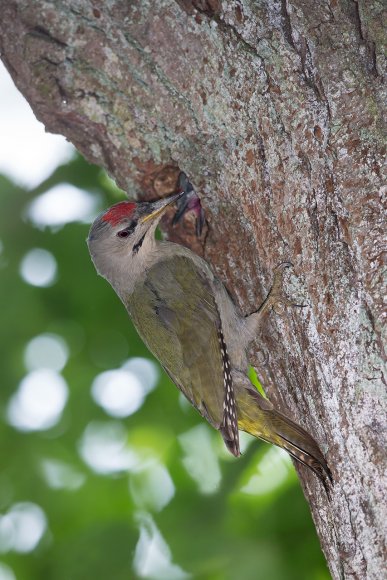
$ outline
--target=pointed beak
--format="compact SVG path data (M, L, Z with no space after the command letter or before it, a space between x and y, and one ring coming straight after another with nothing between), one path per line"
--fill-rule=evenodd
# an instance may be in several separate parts
M168 198L160 200L151 204L153 211L149 214L139 220L140 223L143 224L149 221L153 221L155 219L160 217L168 207L183 196L185 192L180 192Z

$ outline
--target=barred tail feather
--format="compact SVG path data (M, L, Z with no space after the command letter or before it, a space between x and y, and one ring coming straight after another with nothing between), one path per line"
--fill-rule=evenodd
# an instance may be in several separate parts
M258 393L248 392L255 400L259 407L258 412L257 423L250 423L247 430L253 435L278 446L286 450L294 459L310 468L321 480L328 495L332 479L331 473L326 461L317 443L308 432L281 413L273 409L268 408L267 402ZM255 413L251 412L250 420Z
M330 495L330 485L332 482L332 476L326 461L314 439L305 431L286 417L275 411L271 411L275 417L273 422L276 429L276 434L280 440L274 443L286 450L294 459L308 467L317 475L323 484L328 495Z

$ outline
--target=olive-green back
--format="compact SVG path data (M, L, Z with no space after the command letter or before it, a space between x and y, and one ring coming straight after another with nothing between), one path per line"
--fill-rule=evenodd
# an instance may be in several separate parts
M224 387L222 354L219 340L221 327L219 314L210 282L189 257L175 257L156 264L150 268L144 283L138 285L133 293L128 299L128 310L140 335L148 347L158 359L177 386L206 419L215 427L219 429L223 416Z

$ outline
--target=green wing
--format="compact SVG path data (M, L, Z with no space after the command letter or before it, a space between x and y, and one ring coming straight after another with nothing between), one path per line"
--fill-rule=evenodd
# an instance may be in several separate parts
M222 339L220 318L211 286L206 277L189 258L182 256L166 260L151 267L144 283L140 285L128 299L128 310L140 335L148 347L158 359L177 386L206 419L216 428L220 429L224 416L223 403L225 398L224 373L221 344Z

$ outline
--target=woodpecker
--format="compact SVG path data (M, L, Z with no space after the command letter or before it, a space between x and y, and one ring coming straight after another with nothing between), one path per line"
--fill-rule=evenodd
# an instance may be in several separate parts
M316 441L301 427L275 409L271 402L259 394L247 376L248 366L247 351L265 314L278 303L289 304L282 291L283 271L289 264L282 264L275 270L271 291L257 312L245 317L234 303L222 282L216 277L206 261L181 245L155 239L155 231L161 217L166 209L184 196L184 192L151 203L123 201L112 206L98 217L92 224L87 242L92 260L98 273L109 282L123 303L140 336L149 349L154 354L174 383L205 419L220 432L229 451L236 456L240 455L239 430L245 431L265 441L283 448L294 458L311 469L321 479L327 491L331 475L325 459Z

